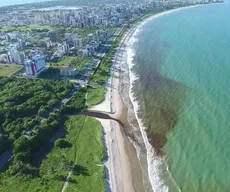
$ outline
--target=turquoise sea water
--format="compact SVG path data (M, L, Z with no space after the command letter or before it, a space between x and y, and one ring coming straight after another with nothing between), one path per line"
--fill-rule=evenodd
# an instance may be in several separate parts
M134 61L136 65L135 70L139 76L139 80L136 84L136 93L143 93L135 95L142 101L142 113L148 128L148 135L151 143L156 149L159 155L165 155L171 175L171 178L183 192L230 192L230 4L215 5L209 5L183 10L163 16L151 21L144 25L142 30L138 35L138 41L135 46L135 54ZM169 186L170 191L177 191Z

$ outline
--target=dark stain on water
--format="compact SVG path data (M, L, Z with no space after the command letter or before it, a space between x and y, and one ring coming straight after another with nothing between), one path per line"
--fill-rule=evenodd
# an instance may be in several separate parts
M148 82L148 86L142 86L141 90L142 90L137 98L141 98L141 107L139 113L143 120L144 118L145 126L147 127L147 131L148 139L151 144L154 148L157 155L163 155L163 148L167 141L167 135L176 125L179 119L179 115L181 114L183 108L183 104L185 99L186 92L188 92L187 88L182 85L181 83L162 77L156 73L152 73L151 78Z
M160 75L161 65L164 60L164 47L160 46L156 43L150 48L145 50L146 57L135 57L133 62L137 63L133 69L139 77L139 79L135 81L135 98L139 101L140 105L139 115L143 120L144 124L147 129L148 140L154 148L155 153L160 156L164 154L164 147L167 141L167 135L176 125L182 112L185 99L189 89L179 82ZM144 51L139 51L142 55ZM143 60L137 60L141 58ZM153 57L148 57L151 55Z

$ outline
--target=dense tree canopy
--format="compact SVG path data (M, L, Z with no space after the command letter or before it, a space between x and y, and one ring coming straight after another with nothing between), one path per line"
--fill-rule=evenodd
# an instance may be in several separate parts
M65 104L67 105L62 106L62 112L65 113L70 113L78 111L80 111L85 108L86 108L86 91L88 91L84 88L82 88L82 89L78 91L78 92L74 94L72 98Z
M0 155L15 141L20 137L25 134L26 131L29 130L39 123L40 119L39 118L44 117L47 111L60 101L72 88L72 83L65 81L45 80L39 79L17 78L14 77L10 78L1 78L0 81L0 128L1 132L0 141Z

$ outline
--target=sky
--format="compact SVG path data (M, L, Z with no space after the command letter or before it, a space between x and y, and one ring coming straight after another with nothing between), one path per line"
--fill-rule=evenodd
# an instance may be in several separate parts
M21 4L32 3L37 2L48 1L46 0L0 0L0 6L11 5L17 4Z

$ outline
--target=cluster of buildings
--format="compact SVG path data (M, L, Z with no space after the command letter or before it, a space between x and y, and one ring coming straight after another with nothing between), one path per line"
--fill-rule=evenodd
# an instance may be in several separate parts
M22 64L26 56L24 51L23 50L23 45L24 45L22 41L15 39L13 40L17 43L10 44L6 44L9 46L0 49L0 63L9 63ZM0 37L3 38L1 42L4 40L6 41L10 38L9 35L4 36L6 37L2 36ZM2 42L2 47L4 44Z
M74 29L79 28L81 29L99 27L97 28L110 27L115 27L122 26L126 23L135 19L139 16L154 10L157 11L170 8L176 4L181 4L185 2L181 1L175 1L171 2L161 1L150 2L144 1L137 3L118 3L115 5L84 6L70 9L63 9L51 8L43 10L28 10L5 14L3 16L0 12L0 26L25 26L29 25L34 26L56 26L54 27L49 27L57 30L31 30L27 30L7 32L0 31L0 63L5 63L24 64L26 73L28 75L35 75L45 68L45 61L53 62L57 58L62 58L63 56L76 54L86 57L90 57L96 54L104 47L114 40L113 32L110 30L98 30L94 33L88 34L86 38L80 37ZM77 71L67 66L65 66L60 69L62 75L69 76L73 76ZM58 30L60 27L68 28L68 30Z
M86 57L90 57L97 54L101 47L114 40L114 36L112 32L107 30L102 29L92 33L88 34L84 39L79 37L76 33L71 33L69 32L61 34L57 31L53 30L46 32L16 32L18 31L10 32L0 32L2 45L6 45L4 49L0 50L0 63L15 64L20 64L25 66L25 71L28 76L36 76L41 70L45 68L45 61L54 62L55 58L61 58L65 56L72 55L80 55ZM66 76L72 76L76 75L76 70L69 67L64 66L60 68L61 75ZM41 38L44 40L44 44L40 47L33 45L33 41ZM49 53L50 50L53 53Z
M97 30L96 33L92 33L88 34L86 39L80 38L77 34L68 32L63 34L64 38L60 41L60 34L56 31L50 31L49 34L49 39L46 44L46 48L48 49L52 49L54 44L56 45L56 50L54 54L54 56L62 57L63 56L67 54L74 53L87 57L90 57L96 53L102 44L106 44L108 40L112 37L113 34L109 31L105 30Z
M0 25L12 25L16 26L31 25L38 25L61 26L69 26L79 28L89 28L98 26L103 27L113 27L120 26L126 22L127 20L134 19L142 13L150 11L154 9L160 9L164 7L172 4L172 2L162 1L144 1L137 3L119 3L111 5L86 6L78 7L71 7L71 9L65 8L61 9L58 7L48 8L40 10L33 10L21 11L16 14L10 14L0 16ZM184 1L174 1L177 3Z
M8 63L19 64L23 64L25 60L33 57L36 55L43 54L42 48L38 48L30 49L34 46L30 43L35 39L39 39L39 35L35 34L25 33L21 33L17 31L13 31L15 32L0 32L0 45L1 43L0 50L0 63ZM31 51L28 50L32 49L31 50Z
M21 32L17 31L11 32L0 32L0 42L2 46L0 46L0 63L4 63L23 64L25 60L29 59L37 55L46 55L51 56L48 58L57 57L62 57L68 54L78 54L84 56L89 57L93 55L97 52L100 45L105 44L113 34L109 31L105 30L97 30L96 33L91 33L84 39L80 37L75 33L68 32L61 34L57 31L51 30L47 32ZM51 51L53 55L49 55L52 54L47 52Z

